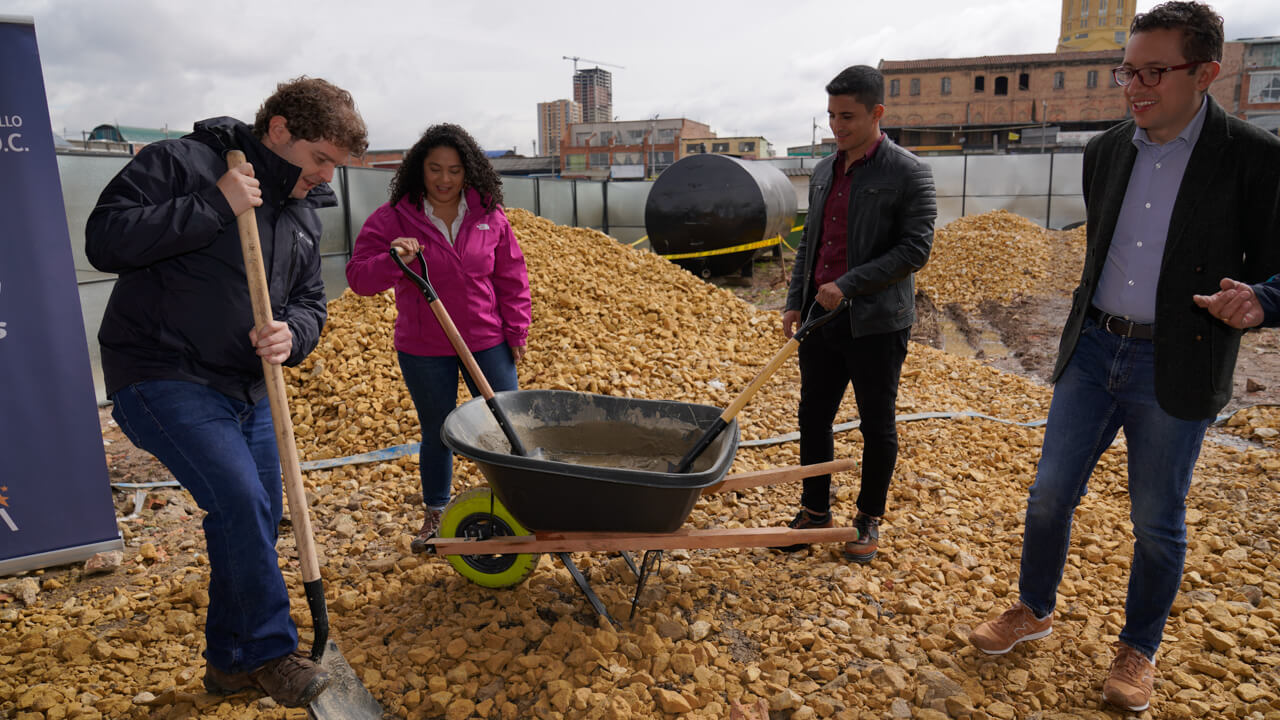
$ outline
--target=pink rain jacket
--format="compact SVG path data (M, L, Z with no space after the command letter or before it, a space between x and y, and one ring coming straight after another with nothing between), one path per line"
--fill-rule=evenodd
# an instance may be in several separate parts
M365 222L357 238L346 271L348 284L357 295L373 295L394 286L398 314L395 325L394 343L396 350L418 356L444 356L456 354L418 287L404 275L389 254L391 241L399 237L415 237L421 244L430 282L472 353L490 349L505 340L510 346L525 346L531 319L531 297L524 257L501 206L485 211L479 192L466 187L467 210L453 246L427 218L420 204L416 206L407 198L380 206ZM417 272L423 271L416 257L406 263Z

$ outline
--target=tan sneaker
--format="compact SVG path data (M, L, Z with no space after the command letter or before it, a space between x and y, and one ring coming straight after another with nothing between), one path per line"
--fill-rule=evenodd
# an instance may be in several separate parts
M1052 614L1042 620L1036 618L1034 612L1019 601L1010 609L1006 611L997 618L981 624L971 632L969 639L972 645L987 654L996 655L1005 654L1020 642L1042 638L1050 634L1052 630Z
M1112 705L1136 712L1146 710L1149 706L1154 684L1155 666L1142 652L1122 643L1116 643L1117 652L1110 669L1109 676L1103 686L1103 700Z
M415 553L434 551L434 547L429 544L440 528L442 510L428 507L425 512L423 524L415 537L411 542L411 551Z

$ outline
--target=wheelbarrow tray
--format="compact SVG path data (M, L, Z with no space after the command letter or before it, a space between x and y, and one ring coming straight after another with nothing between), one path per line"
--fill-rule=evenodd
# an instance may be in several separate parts
M513 455L504 434L482 399L473 399L456 408L445 420L440 437L451 450L475 462L499 499L520 523L531 531L664 533L681 528L704 489L721 481L732 464L739 436L736 420L701 454L688 474L665 471L682 457L722 413L719 407L679 402L630 398L556 390L523 390L495 393L496 400L526 447L538 449L529 456Z

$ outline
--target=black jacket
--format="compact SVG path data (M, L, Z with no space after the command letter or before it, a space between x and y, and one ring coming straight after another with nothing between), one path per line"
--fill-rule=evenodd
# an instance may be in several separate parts
M322 227L314 208L336 205L335 195L327 185L318 186L302 201L288 197L302 171L262 145L246 124L226 117L202 121L189 136L147 145L107 184L86 224L86 255L95 269L119 274L107 305L98 336L107 394L143 380L183 380L207 385L235 399L256 402L266 395L261 362L247 338L254 322L235 215L215 183L227 170L225 155L230 148L243 150L261 184L263 203L256 211L274 318L289 323L294 349L285 364L296 365L314 348L327 315L318 247Z
M936 213L936 196L931 170L927 164L886 137L872 158L853 173L849 199L847 246L847 271L835 281L849 302L848 316L854 337L907 329L915 320L913 273L924 266L930 254ZM810 182L809 208L802 237L797 250L785 309L805 311L816 294L814 268L822 239L824 207L833 182L835 155L830 155L815 166Z
M1228 114L1210 96L1202 131L1189 159L1172 214L1157 285L1154 330L1155 391L1160 406L1171 415L1187 420L1210 418L1229 402L1241 334L1194 304L1193 294L1213 295L1224 276L1254 284L1280 270L1280 139ZM1087 214L1087 249L1081 281L1073 296L1072 307L1063 332L1053 381L1062 374L1074 349L1100 279L1137 153L1132 141L1136 124L1128 119L1091 140L1086 147L1083 168L1083 191Z

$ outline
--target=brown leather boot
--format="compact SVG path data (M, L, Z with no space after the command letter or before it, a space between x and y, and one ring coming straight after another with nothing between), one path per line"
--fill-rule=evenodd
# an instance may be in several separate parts
M206 665L205 688L212 694L227 695L246 690L261 690L278 703L287 707L306 707L329 685L330 677L326 671L310 659L307 653L296 650L291 654L269 661L253 671L237 673L226 673L210 665Z

